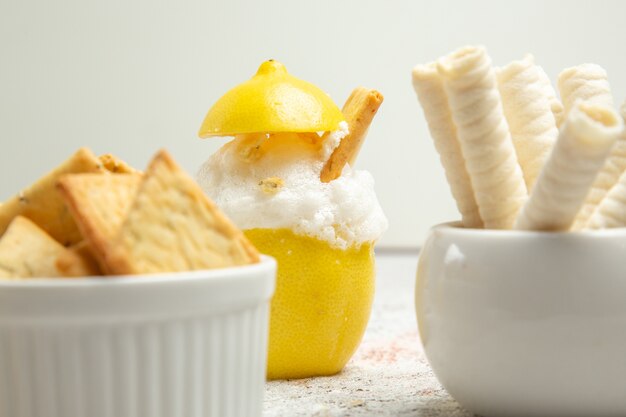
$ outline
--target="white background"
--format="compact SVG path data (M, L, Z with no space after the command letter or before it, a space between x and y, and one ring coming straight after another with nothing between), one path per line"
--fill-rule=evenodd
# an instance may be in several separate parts
M292 74L321 86L340 106L354 86L363 85L379 89L386 97L358 161L358 167L370 170L377 180L377 192L391 223L380 245L413 247L420 245L429 225L458 217L409 79L414 64L430 61L462 45L476 43L486 45L497 66L532 52L554 81L561 68L585 62L596 62L607 69L617 102L626 97L626 2L614 1L431 1L254 1L71 0L0 0L0 201L7 198L67 157L79 146L88 146L98 153L112 152L142 168L158 148L167 147L185 168L193 172L224 140L198 140L195 135L207 110L226 90L251 76L262 61L272 57L284 63Z

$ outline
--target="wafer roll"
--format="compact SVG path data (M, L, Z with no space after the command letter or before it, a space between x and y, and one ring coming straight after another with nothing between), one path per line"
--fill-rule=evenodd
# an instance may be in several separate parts
M623 130L623 121L611 107L578 102L570 111L561 129L558 140L546 164L542 170L528 201L525 205L516 221L515 228L525 230L569 230L598 172L603 166L611 148Z
M564 109L560 99L558 98L555 90L548 76L544 70L541 66L536 65L537 73L539 77L539 82L541 83L544 95L547 97L550 104L550 107L554 117L557 128L562 124L564 113Z
M607 194L617 183L622 174L626 171L626 133L623 132L612 149L604 165L596 177L579 213L576 218L573 228L575 230L579 230L585 227L592 214Z
M622 227L626 226L626 168L622 168L622 172L618 180L610 189L595 208L584 226L585 229L593 229ZM619 154L623 156L619 163L626 164L626 128L611 152L609 159L617 159L616 155ZM622 118L626 123L626 102L624 102L621 108L621 114Z
M501 99L497 87L495 72L491 65L491 60L483 47L465 47L439 60L436 66L442 77L453 120L457 128L457 135L471 181L481 217L486 228L499 229L511 228L515 219L527 196L527 191L506 120L503 114Z
M558 132L549 97L546 93L546 87L541 68L534 64L534 59L532 55L527 55L523 60L515 61L496 71L499 90L501 95L504 113L507 120L519 163L522 170L527 188L530 192L541 169L545 163L558 136Z
M605 228L626 227L626 171L620 178L618 182L612 187L604 198L591 215L585 229L595 230Z
M434 63L419 65L414 68L412 74L414 88L422 108L436 149L438 153L458 209L462 216L462 222L465 228L481 228L483 224L479 212L469 175L467 171L457 136L456 127L452 118L441 78Z
M606 71L598 65L594 64L583 64L577 66L571 67L564 70L559 74L558 81L558 87L564 108L564 114L567 115L578 99L589 103L612 107L614 106Z

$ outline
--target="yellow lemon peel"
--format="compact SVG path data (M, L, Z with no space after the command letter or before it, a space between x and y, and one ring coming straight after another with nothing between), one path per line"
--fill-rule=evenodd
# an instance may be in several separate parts
M337 374L342 369L356 350L364 333L369 317L374 294L375 274L373 243L365 243L357 248L340 249L331 247L327 242L310 237L298 235L288 229L251 229L244 232L260 252L273 256L278 262L277 285L271 304L270 331L267 375L269 379L287 379Z
M290 75L282 63L272 60L263 63L251 79L233 88L218 100L208 112L199 131L199 137L204 138L215 136L231 136L248 133L301 132L319 132L336 130L340 122L345 121L341 111L327 94L314 85Z

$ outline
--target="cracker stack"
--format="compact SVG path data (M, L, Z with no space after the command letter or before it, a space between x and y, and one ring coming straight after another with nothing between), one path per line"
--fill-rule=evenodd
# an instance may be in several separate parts
M259 262L259 254L239 229L234 226L204 194L193 180L181 170L166 151L158 152L144 175L109 153L97 159L88 149L81 149L65 163L0 207L0 224L2 231L0 242L0 277L13 279L43 277L77 277L82 276L143 274L184 271L242 265Z

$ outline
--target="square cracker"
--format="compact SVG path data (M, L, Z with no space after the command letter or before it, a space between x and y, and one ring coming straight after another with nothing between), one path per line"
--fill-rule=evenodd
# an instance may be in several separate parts
M56 262L59 256L67 256L71 259L73 254L66 248L51 237L43 230L30 220L21 216L17 216L13 220L0 240L0 276L6 278L59 277L65 275L56 267ZM79 269L73 269L74 276L89 275L86 271Z
M104 260L109 246L119 230L135 197L141 181L141 176L137 174L121 174L111 175L89 174L71 174L61 178L58 183L60 193L70 211L95 258L103 270L107 270Z
M259 261L259 255L256 249L236 226L221 213L215 205L203 192L193 179L183 172L166 151L162 150L155 156L147 170L131 208L119 233L110 246L111 250L106 257L107 270L117 274L129 274L171 272L216 268L247 264Z
M85 148L81 148L65 162L30 186L0 206L0 235L2 235L16 216L20 215L30 219L60 243L68 246L81 241L82 237L72 217L66 207L56 188L56 182L63 175L70 173L103 172L102 164L92 152Z

